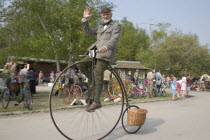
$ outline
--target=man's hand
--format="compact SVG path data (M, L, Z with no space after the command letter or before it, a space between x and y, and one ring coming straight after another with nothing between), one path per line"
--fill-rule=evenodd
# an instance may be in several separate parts
M104 53L108 51L106 46L102 46L104 47L99 48L98 52L100 53Z
M90 13L90 8L86 8L84 11L83 18L87 19L91 16L92 16Z

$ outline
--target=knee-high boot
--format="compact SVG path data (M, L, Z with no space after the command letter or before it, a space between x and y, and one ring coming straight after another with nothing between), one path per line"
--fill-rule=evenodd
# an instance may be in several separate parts
M103 85L101 84L96 84L95 89L96 87L95 91L96 90L94 98L94 102L96 103L100 103L100 97L103 87Z

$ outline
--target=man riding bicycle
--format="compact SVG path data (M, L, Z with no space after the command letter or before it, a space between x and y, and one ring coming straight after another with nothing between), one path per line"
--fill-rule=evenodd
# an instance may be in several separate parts
M96 63L94 73L95 87L95 89L94 102L88 101L88 105L86 107L86 111L90 112L102 107L100 100L100 96L102 91L103 85L103 74L107 67L110 62L113 62L116 54L116 45L118 41L120 34L120 24L115 22L110 18L112 18L112 14L111 9L107 8L105 8L101 10L102 24L100 25L96 28L90 28L88 22L88 18L91 17L90 10L90 8L86 8L84 11L83 20L82 18L82 23L84 30L85 33L92 35L96 35L97 37L97 41L87 49L90 50L97 50L96 59ZM79 69L87 76L90 82L92 78L89 71L91 66L88 62L86 65L78 65ZM82 61L89 60L92 58L86 57Z

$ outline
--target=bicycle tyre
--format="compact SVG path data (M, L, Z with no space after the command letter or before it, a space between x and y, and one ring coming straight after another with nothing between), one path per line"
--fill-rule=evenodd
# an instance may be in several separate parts
M147 98L147 94L150 94L146 91L145 90L142 94L142 97L146 99Z
M122 81L124 85L126 91L127 97L131 97L132 95L132 81L127 80L123 80L125 81Z
M157 96L157 92L154 88L152 91L154 97L156 97Z
M5 88L2 93L2 99L1 97L2 102L2 106L5 110L8 106L10 101L11 96L10 91L8 88Z
M62 103L62 98L56 97L58 96L53 96L53 89L55 85L59 78L65 76L69 68L76 70L75 71L77 70L77 65L78 65L89 62L90 61L81 61L83 62L78 62L64 69L56 79L52 88L49 98L49 105L50 115L53 123L56 128L60 133L62 135L66 138L71 140L72 139L102 139L106 137L112 132L119 122L121 118L123 112L124 104L124 88L121 81L120 82L119 76L116 72L111 66L108 66L108 70L116 77L121 89L121 101L119 102L115 102L111 101L111 105L107 104L103 101L105 97L104 96L103 98L101 94L101 100L103 107L99 109L97 109L93 112L89 112L85 111L85 106L83 105L72 105L71 107L71 103L67 104ZM88 94L82 94L82 99L80 99L84 102L85 101L84 97ZM71 99L71 96L67 97Z
M136 99L140 97L141 96L137 93L138 94L134 93L132 95L133 100L134 99Z
M70 93L74 95L76 98L81 99L83 95L81 87L78 85L73 85L75 86L71 86L70 89Z
M29 109L27 110L32 110L33 106L33 99L32 95L30 91L30 88L28 87L26 87L24 93L23 93L25 97L24 98L24 103L26 106L25 107Z
M162 92L162 96L166 97L164 96L166 96L166 91L164 89Z
M137 126L125 125L127 122L127 113L128 109L132 108L136 108L139 109L139 107L134 105L129 105L124 111L122 117L122 124L123 128L127 133L132 134L133 134L139 131L141 127L142 126Z

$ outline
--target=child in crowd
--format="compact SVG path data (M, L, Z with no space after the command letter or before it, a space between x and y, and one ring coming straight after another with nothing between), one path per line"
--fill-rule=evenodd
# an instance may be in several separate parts
M180 98L181 96L181 92L180 94L181 90L181 81L179 80L180 81L176 81L177 89L177 97Z
M172 100L175 101L176 90L177 88L176 82L176 78L174 77L171 82L172 96Z
M191 90L194 91L196 91L198 88L198 86L196 82L194 82L191 86Z
M53 83L55 79L55 76L54 71L51 71L50 76L50 82L52 82Z
M188 77L187 80L187 91L186 95L189 96L189 92L191 87L191 83L190 85L191 78Z
M181 88L182 94L182 98L185 98L186 88L187 87L186 82L187 82L186 77L182 77L181 82L182 80Z

